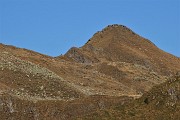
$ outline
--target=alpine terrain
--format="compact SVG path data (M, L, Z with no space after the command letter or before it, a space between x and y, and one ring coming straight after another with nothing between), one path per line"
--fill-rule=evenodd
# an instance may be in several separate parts
M94 34L93 37L89 39L85 45L79 48L73 47L64 55L53 57L45 55L29 50L7 45L0 44L0 119L5 120L87 120L99 120L144 119L168 120L172 119L176 120L180 119L180 58L172 55L160 49L149 40L142 37L125 26L116 24L108 26Z

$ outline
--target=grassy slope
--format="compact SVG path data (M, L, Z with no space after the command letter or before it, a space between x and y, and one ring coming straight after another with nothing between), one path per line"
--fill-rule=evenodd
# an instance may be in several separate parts
M153 87L152 90L151 90L145 94L140 98L128 104L120 105L115 106L110 109L105 110L101 111L98 111L90 115L85 116L78 119L95 119L99 120L104 119L130 119L135 120L139 119L156 120L169 120L171 119L176 120L180 119L179 112L180 114L180 76L176 76L174 77L173 77L166 82L157 86Z

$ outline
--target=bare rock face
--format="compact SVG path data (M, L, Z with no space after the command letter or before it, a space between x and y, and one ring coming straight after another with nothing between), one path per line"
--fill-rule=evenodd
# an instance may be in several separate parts
M169 76L173 75L180 70L180 59L157 48L153 43L137 34L125 26L116 24L114 25L110 25L93 35L93 37L83 46L79 48L73 47L64 55L56 57L48 56L28 50L0 44L0 115L2 119L19 119L17 120L25 119L30 120L35 119L58 119L67 120L75 119L79 116L86 116L86 115L100 110L109 109L113 106L122 105L134 99L140 98L144 94L156 86L167 81ZM178 103L179 97L179 92L177 93L176 87L169 87L166 92L169 96L169 105L171 104ZM147 99L142 98L146 105L151 104L152 99L146 97ZM175 74L178 78L179 73ZM131 111L129 114L134 115Z
M76 62L81 63L89 64L93 63L98 62L98 59L92 57L87 55L84 53L79 49L75 47L73 47L64 55L67 57L70 59L71 59Z

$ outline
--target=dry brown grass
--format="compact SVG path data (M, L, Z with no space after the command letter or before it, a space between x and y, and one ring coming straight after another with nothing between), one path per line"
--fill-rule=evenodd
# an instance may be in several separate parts
M122 104L126 101L132 100L132 98L139 98L142 94L147 92L153 87L166 81L168 77L180 69L180 59L172 55L161 50L148 40L136 34L131 30L124 26L120 25L110 25L94 35L85 45L79 48L72 48L64 55L56 57L52 57L28 50L0 44L0 110L3 119L11 118L14 119L23 119L27 117L27 119L43 119L44 117L48 119L72 119L76 116L82 116L88 114L93 115L93 119L97 118L101 119L105 115L107 119L113 118L115 110L110 111L103 111L105 109L118 104ZM134 117L134 113L132 110L129 115ZM102 106L110 106L104 108ZM128 97L121 97L123 96L130 96ZM27 106L30 106L29 110Z

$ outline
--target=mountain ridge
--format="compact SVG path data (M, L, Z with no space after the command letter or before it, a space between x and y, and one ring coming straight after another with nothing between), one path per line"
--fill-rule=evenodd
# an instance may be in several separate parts
M92 113L98 110L103 110L111 107L117 104L123 104L132 100L139 98L154 87L167 81L169 77L175 74L180 68L180 59L157 48L153 43L137 34L128 28L122 25L109 25L100 32L98 32L83 46L79 48L73 47L63 55L55 57L45 55L30 50L18 48L11 46L0 44L0 104L0 114L3 115L3 119L9 118L14 119L23 119L27 116L27 119L39 119L43 118L54 119L60 119L64 120L69 119L74 119L79 116L86 115L92 111ZM25 106L30 106L30 109L29 109ZM25 114L22 114L24 109Z
M74 56L76 60L76 57L80 57L82 59L83 59L83 54L84 54L86 61L91 62L95 62L99 61L98 57L104 58L109 61L116 61L129 62L131 63L136 61L136 63L141 64L148 64L158 60L159 63L162 62L162 64L158 64L160 68L162 68L169 65L163 65L165 66L161 65L164 64L168 64L170 59L174 59L175 63L171 63L170 67L174 67L176 70L176 66L179 64L179 59L172 55L161 50L157 47L150 41L138 35L134 32L128 28L122 25L118 25L117 24L113 25L110 25L106 27L101 31L96 33L85 45L79 48L72 48L64 55L67 56L72 52L71 56L74 54L72 53L77 51L77 52L76 56ZM141 63L145 61L145 58L147 63ZM133 57L134 58L133 60L129 59ZM150 64L149 66L153 65L154 64ZM80 55L78 56L78 54L82 54ZM156 65L152 66L155 67ZM92 58L92 60L89 59ZM156 64L158 63L153 63ZM167 73L170 71L166 72Z

